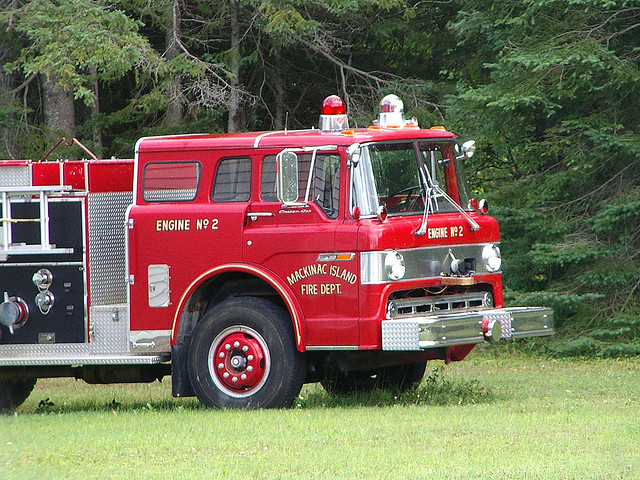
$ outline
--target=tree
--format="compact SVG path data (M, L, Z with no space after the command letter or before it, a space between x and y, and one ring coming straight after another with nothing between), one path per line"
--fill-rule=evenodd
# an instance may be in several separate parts
M637 319L640 258L640 134L638 110L630 99L640 96L640 65L637 52L640 40L640 9L631 2L602 2L593 0L508 2L469 1L451 26L460 39L460 48L477 52L475 65L465 65L460 71L460 95L452 99L451 117L463 131L474 131L484 147L481 157L474 157L479 179L476 188L493 191L492 198L502 225L506 261L505 274L507 285L517 290L516 297L538 303L554 302L562 322L572 331L593 332L592 351L612 352L605 341L608 335L625 335L630 339L640 339Z
M41 80L43 92L42 98L45 124L48 129L58 134L74 135L75 126L74 100L82 101L86 106L98 105L96 82L114 82L133 70L143 73L151 71L159 65L159 58L138 31L140 25L112 6L110 2L94 0L34 0L27 2L15 2L0 13L0 18L23 44L17 58L7 64L9 71L20 72L25 79L38 75Z

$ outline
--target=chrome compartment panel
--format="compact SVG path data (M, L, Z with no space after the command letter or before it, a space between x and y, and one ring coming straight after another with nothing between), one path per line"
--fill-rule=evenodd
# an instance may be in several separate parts
M88 343L72 343L0 345L0 366L72 365L113 365L156 364L168 360L170 348L169 343L170 331L129 333L129 310L126 304L90 307L91 325ZM149 340L142 345L142 340Z

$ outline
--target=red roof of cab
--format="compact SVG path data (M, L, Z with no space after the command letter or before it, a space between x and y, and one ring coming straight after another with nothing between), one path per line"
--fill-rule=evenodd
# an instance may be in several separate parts
M348 130L344 132L324 132L316 129L306 130L275 131L225 134L210 134L152 137L142 138L136 146L136 152L155 151L202 150L240 148L292 148L327 145L347 146L354 143L362 143L380 141L422 139L452 139L456 137L453 133L440 129L390 128L385 129L371 128Z

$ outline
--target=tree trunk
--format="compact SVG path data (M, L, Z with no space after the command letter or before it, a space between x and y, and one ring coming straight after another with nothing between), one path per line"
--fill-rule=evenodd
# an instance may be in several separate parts
M169 126L175 126L181 123L183 116L183 107L181 99L181 79L177 76L172 76L168 86L167 97L168 104L165 119L165 124ZM179 55L180 51L177 41L180 30L181 23L181 19L178 1L174 0L172 3L172 7L169 12L169 26L166 36L166 49L165 56L169 61L175 58Z
M238 5L236 1L231 1L230 8L231 45L231 71L232 75L231 86L231 91L229 101L228 133L232 133L238 131L240 99L239 91L240 81L240 29L238 21Z
M17 145L17 133L15 128L3 127L0 131L2 142L0 146L0 158L15 158L18 150ZM11 78L7 75L1 72L0 73L0 109L5 108L9 111L15 102L14 94L11 93Z
M96 67L90 67L89 69L93 79L92 89L95 96L95 100L91 108L91 116L94 121L96 121L100 113L100 107L99 84L97 76L98 72ZM102 139L101 132L98 126L96 124L93 129L93 147L96 149L101 149L102 145Z
M66 136L72 138L75 134L75 114L73 96L72 92L59 87L55 77L48 79L44 76L41 76L43 93L43 108L45 124L47 131L54 137Z

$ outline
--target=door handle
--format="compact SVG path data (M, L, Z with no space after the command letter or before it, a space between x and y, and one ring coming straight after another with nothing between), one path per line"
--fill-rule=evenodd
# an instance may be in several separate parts
M260 217L271 217L275 215L271 212L250 212L246 214L252 221L256 221Z

